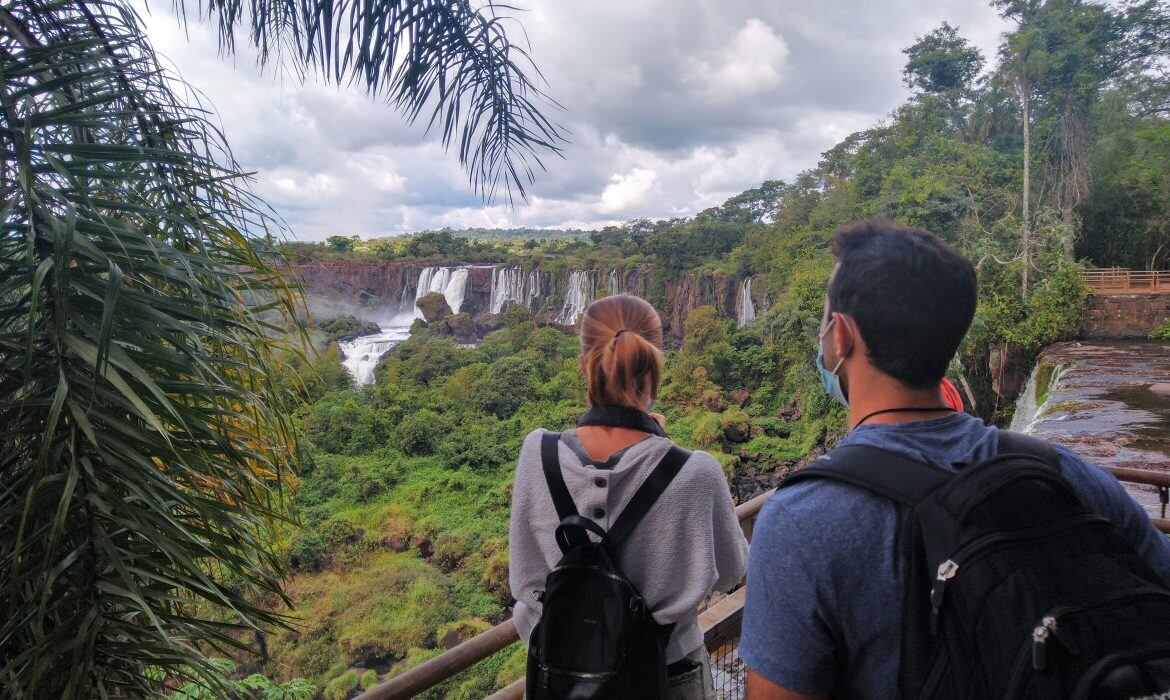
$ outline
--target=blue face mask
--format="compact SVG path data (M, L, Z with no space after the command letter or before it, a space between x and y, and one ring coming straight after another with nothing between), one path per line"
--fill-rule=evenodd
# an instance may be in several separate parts
M848 408L848 399L841 386L840 379L837 373L845 358L841 357L832 371L828 370L824 363L824 354L823 339L836 319L832 318L820 336L820 343L816 360L816 365L823 387L827 394L844 406Z

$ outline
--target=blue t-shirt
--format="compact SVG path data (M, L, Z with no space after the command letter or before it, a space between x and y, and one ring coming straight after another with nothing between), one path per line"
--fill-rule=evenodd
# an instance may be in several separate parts
M755 525L749 558L746 605L739 654L748 667L782 687L807 694L833 694L836 698L895 698L900 654L904 570L897 530L899 505L858 488L824 480L811 480L780 491L766 503ZM994 457L998 430L965 413L927 421L859 427L839 443L874 446L952 470ZM1112 476L1059 446L1063 474L1084 502L1115 523L1163 578L1170 582L1170 544Z

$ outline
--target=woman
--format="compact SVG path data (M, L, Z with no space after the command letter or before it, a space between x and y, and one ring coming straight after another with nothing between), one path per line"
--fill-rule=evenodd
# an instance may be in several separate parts
M578 513L608 530L639 486L673 446L661 427L665 419L647 413L657 396L663 360L661 320L645 300L627 294L597 300L586 309L580 327L582 350L579 360L587 385L588 410L575 429L562 433L556 448L562 474ZM737 519L720 463L707 453L694 452L619 550L620 565L629 581L640 591L658 625L674 625L666 650L669 695L675 698L714 698L709 661L698 624L698 606L714 590L728 590L743 579L748 548ZM559 521L542 468L540 446L544 429L528 434L520 453L513 493L510 535L510 586L516 601L513 620L526 643L541 614L540 599L546 576L563 555L553 536Z

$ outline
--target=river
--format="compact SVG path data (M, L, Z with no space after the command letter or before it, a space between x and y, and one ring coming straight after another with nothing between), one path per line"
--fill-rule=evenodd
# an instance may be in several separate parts
M1052 346L1043 352L1019 401L1011 428L1064 445L1100 465L1170 472L1170 344L1147 341L1078 341ZM1151 486L1126 483L1126 487L1151 515L1160 515L1161 509L1156 489Z

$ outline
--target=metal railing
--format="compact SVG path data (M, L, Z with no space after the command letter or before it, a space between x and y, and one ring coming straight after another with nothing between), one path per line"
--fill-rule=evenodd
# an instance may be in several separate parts
M510 619L481 634L361 694L356 700L405 700L434 687L519 640L515 626ZM746 590L741 586L732 593L700 613L699 620L706 648L711 655L717 697L721 700L736 700L742 697L746 681L746 670L737 653ZM1170 492L1170 473L1115 467L1106 467L1118 480L1155 486L1160 494ZM769 491L738 506L735 512L745 535L750 542L755 520L764 504L774 491ZM524 680L520 679L490 695L488 700L518 700L524 697ZM1161 532L1170 534L1170 519L1166 519L1164 509L1161 517L1151 517L1152 522Z
M1082 279L1098 294L1163 293L1170 293L1170 271L1143 271L1120 268L1099 268L1082 271Z
M465 670L520 639L513 622L510 618L479 635L361 694L356 700L398 700L412 697ZM712 641L724 640L732 629L738 639L738 623L742 615L743 597L741 588L737 592L718 602L700 614L699 623L710 650ZM746 537L750 540L754 521L764 503L773 492L769 491L738 506L736 510L737 517ZM495 693L491 698L523 698L523 678Z

